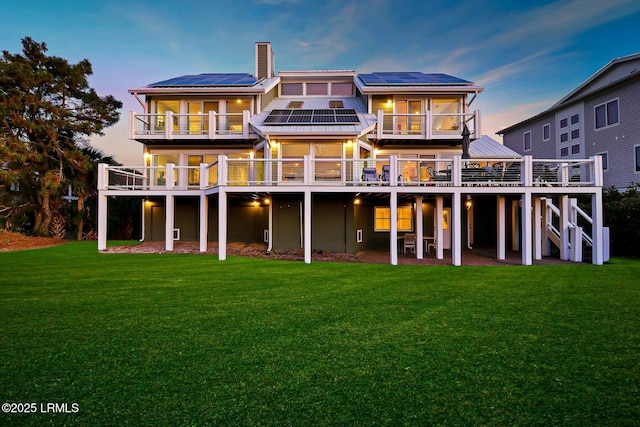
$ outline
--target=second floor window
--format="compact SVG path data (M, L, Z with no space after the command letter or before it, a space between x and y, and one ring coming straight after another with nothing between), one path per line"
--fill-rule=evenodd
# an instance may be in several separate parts
M548 141L550 138L550 124L545 124L543 127L543 139L544 141Z
M596 106L594 110L595 112L595 128L599 129L614 125L619 123L619 112L618 99L615 99L602 104Z
M528 151L531 150L531 131L530 131L523 133L523 145L524 151Z

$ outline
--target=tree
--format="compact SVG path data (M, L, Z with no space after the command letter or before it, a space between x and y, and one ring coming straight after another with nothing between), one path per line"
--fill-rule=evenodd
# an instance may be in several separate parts
M110 95L101 98L89 85L87 77L92 74L91 63L86 59L71 65L66 59L46 55L47 49L46 44L36 42L27 37L22 40L23 54L12 54L4 50L0 59L0 160L0 186L18 186L22 204L26 202L33 214L33 234L38 235L48 234L50 224L60 205L59 198L66 189L66 184L78 174L83 175L90 166L90 161L81 149L82 141L94 134L102 135L105 128L117 123L122 103Z

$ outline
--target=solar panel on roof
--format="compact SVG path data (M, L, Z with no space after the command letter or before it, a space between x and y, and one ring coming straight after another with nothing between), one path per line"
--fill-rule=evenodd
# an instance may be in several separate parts
M262 123L270 125L307 124L358 124L359 120L355 109L285 109L272 110Z
M188 75L177 77L148 85L151 87L182 87L215 86L253 86L258 81L255 77L249 74L237 73L204 73L206 74L192 75Z
M419 72L378 72L369 74L358 74L359 78L367 85L375 86L394 85L394 86L401 85L463 85L470 84L471 82L452 76L446 74L438 73L427 74Z

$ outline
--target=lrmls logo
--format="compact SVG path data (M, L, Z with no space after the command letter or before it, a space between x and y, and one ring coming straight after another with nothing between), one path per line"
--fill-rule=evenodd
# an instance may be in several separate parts
M50 403L40 403L40 412L43 413L67 413L65 414L75 413L79 412L79 406L77 403L73 403L70 405L66 403L54 403L48 402Z

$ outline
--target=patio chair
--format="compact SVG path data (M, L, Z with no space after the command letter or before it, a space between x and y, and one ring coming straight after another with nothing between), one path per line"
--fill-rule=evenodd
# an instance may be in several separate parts
M403 252L406 254L408 248L411 252L415 253L416 247L416 234L410 233L404 235L404 239Z
M381 179L384 184L389 185L390 181L390 166L388 165L383 165L382 168L382 172Z
M376 169L375 167L364 167L362 171L362 181L366 183L377 183L378 179Z

